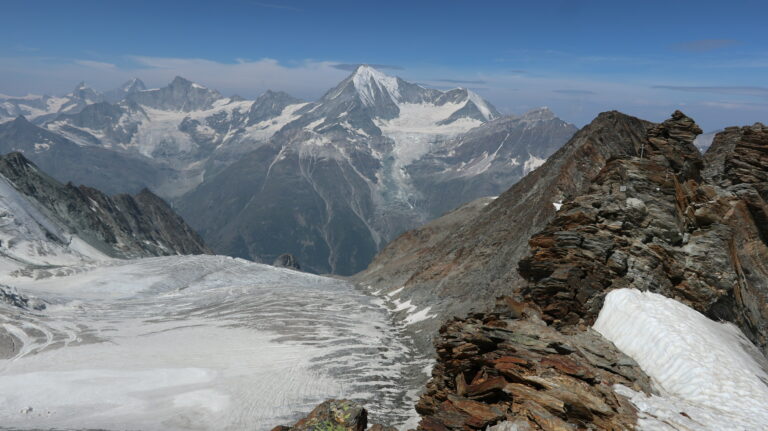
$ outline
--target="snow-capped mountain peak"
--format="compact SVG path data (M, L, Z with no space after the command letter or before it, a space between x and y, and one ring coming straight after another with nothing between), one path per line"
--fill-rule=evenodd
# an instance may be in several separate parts
M170 84L171 87L181 87L179 86L190 87L194 85L194 83L193 82L185 78L180 76L176 76L172 81Z
M477 94L467 89L467 94L468 100L476 106L486 120L490 121L491 120L499 116L495 113L495 109L491 108L488 103Z
M387 94L395 104L400 103L400 95L398 82L398 78L387 75L368 65L360 65L352 76L352 81L355 88L359 94L363 103L368 106L374 106L378 94Z
M85 82L80 82L75 88L71 94L71 97L80 101L87 104L97 103L103 100L102 95L96 91L85 84Z
M121 90L127 93L138 91L142 91L146 89L146 87L143 81L137 78L133 78L121 86Z
M217 91L209 89L201 85L179 76L176 76L168 86L158 89L139 91L127 96L129 100L151 108L169 111L180 111L187 112L208 109L213 106L214 102L223 98Z

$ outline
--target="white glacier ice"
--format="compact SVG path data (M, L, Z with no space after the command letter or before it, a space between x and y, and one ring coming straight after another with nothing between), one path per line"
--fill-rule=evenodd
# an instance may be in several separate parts
M768 376L765 359L735 325L713 321L682 303L658 294L630 289L620 289L609 292L594 328L623 352L634 359L657 387L659 394L648 396L625 387L617 388L620 393L627 395L640 410L640 429L723 430L751 430L766 429L768 422Z
M22 293L48 302L44 311L23 310L0 303L0 331L13 336L18 349L0 362L0 424L16 428L78 428L161 430L224 430L265 429L293 421L326 398L351 398L368 404L374 418L399 425L412 418L417 385L406 374L412 370L422 384L421 363L397 327L392 326L388 312L376 300L343 281L221 256L175 256L124 261L116 260L59 270L60 276L50 276L50 269L31 270L23 276L0 273L0 283L13 285Z

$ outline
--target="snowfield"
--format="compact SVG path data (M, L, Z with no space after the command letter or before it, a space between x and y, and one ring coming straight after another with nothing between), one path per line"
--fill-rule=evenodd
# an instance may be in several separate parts
M649 430L763 430L768 420L768 363L737 327L729 323L715 322L687 306L658 294L630 289L617 289L608 294L594 328L626 354L634 359L658 387L659 395L647 396L622 386L617 387L617 392L629 397L639 410L639 428Z
M46 310L30 312L0 302L0 424L18 429L47 428L80 428L158 430L259 430L294 421L326 398L349 398L370 403L373 419L402 425L416 414L411 410L424 363L415 359L400 330L391 325L388 313L369 296L359 292L346 282L221 256L176 256L104 263L58 270L54 276L49 269L30 270L22 276L0 275L0 283L16 287L23 294L46 301ZM411 385L411 371L420 377Z

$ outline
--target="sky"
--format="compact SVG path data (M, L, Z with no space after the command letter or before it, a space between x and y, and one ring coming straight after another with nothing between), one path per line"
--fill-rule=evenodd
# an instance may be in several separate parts
M615 109L653 121L661 121L678 108L695 119L705 131L768 120L768 33L764 24L768 1L546 1L358 1L245 0L193 1L23 1L1 0L3 36L0 45L0 93L17 96L30 93L67 94L82 80L97 90L113 89L134 76L140 78L150 87L161 87L179 75L225 93L254 98L269 88L313 101L344 78L355 64L369 63L406 80L437 88L468 87L487 99L503 113L516 114L545 105L565 120L583 126L602 111Z

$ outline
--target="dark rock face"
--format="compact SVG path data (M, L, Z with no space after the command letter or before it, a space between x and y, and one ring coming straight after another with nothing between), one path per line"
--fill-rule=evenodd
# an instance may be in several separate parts
M273 266L293 269L297 270L301 270L301 267L297 259L291 254L286 253L281 255L273 262Z
M0 284L0 302L2 302L12 306L27 310L31 309L34 310L44 310L46 307L45 303L33 300L17 292L15 288Z
M691 143L698 129L689 119L677 116L650 130L648 140L654 148L643 158L613 160L605 166L588 193L566 203L550 225L530 240L531 254L519 262L520 274L530 282L521 291L523 299L542 305L544 320L556 326L593 323L609 290L626 287L655 292L679 300L713 319L735 322L757 346L766 351L768 336L766 305L768 272L764 265L768 252L762 232L766 231L766 203L760 189L765 186L765 173L768 168L768 134L763 126L730 130L718 135L707 160L706 178L702 177L703 160ZM659 139L658 130L669 130L667 139Z
M440 329L440 337L436 344L438 360L429 383L416 408L421 415L420 430L478 430L505 421L511 421L523 429L547 430L594 429L632 429L637 419L634 408L629 401L613 392L612 386L618 383L649 394L650 382L632 359L619 352L613 345L591 329L566 335L547 325L539 317L539 309L504 297L498 301L493 312L473 314L466 318L449 321Z
M225 254L270 262L284 252L297 256L305 270L318 273L352 274L372 259L378 247L364 221L373 217L373 202L367 183L357 173L353 161L309 155L297 150L270 145L266 145L246 155L210 181L203 184L183 198L178 204L179 211L202 235L213 249ZM362 165L367 162L362 156L358 160Z
M270 90L258 97L249 110L247 124L252 125L275 117L281 114L286 107L293 104L301 103L301 100L295 98L283 92L274 92Z
M14 120L0 125L0 154L19 152L32 161L49 175L61 181L71 181L77 183L87 183L108 193L128 190L134 193L149 185L156 183L162 174L162 170L150 160L138 155L118 152L96 147L82 147L67 139L31 123L22 116ZM108 105L96 104L85 113L96 116L109 114L103 107Z
M733 298L723 304L736 309L734 320L740 327L763 352L768 356L768 268L766 264L768 260L768 127L758 123L752 126L739 128L729 128L717 135L705 157L706 167L704 175L707 182L714 185L719 195L717 201L697 206L689 216L700 226L714 226L721 222L730 229L731 237L726 236L721 244L726 248L729 266L723 277L733 281Z
M181 77L177 76L168 86L159 89L139 91L126 95L127 100L146 106L158 109L170 110L187 112L210 108L213 102L223 97L218 92L206 88Z
M210 252L201 239L164 201L146 189L134 196L124 194L111 197L93 188L85 186L64 185L43 173L19 152L0 157L0 173L11 182L22 193L44 207L72 232L106 254L115 257L133 257L181 254L205 254Z

